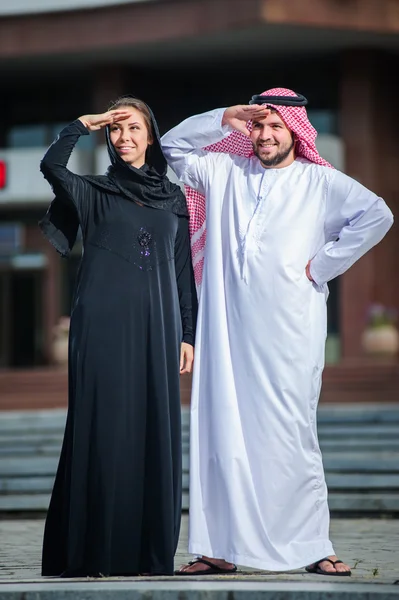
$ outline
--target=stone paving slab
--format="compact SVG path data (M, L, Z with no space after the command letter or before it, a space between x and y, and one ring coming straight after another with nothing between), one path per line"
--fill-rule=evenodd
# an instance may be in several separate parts
M332 519L331 524L331 535L337 555L352 567L353 575L349 578L325 577L309 574L300 570L287 573L268 572L241 567L236 574L227 576L207 576L207 581L226 581L237 582L241 581L270 583L275 582L288 582L300 584L309 583L325 584L331 582L338 586L360 584L381 584L384 588L399 580L399 520L375 519ZM15 520L0 520L0 599L5 584L27 583L32 584L50 582L54 585L66 580L40 577L41 548L44 523L43 519ZM185 512L182 519L182 529L175 564L177 568L190 558L187 552L188 517ZM173 581L180 581L182 591L193 581L203 581L204 577L175 577ZM151 581L161 580L170 581L170 578L151 578ZM144 581L140 578L129 578L129 581ZM399 596L399 584L395 589Z

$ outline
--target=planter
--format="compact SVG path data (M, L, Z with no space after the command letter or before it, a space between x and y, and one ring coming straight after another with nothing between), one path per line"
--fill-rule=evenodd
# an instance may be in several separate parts
M371 355L379 355L392 356L398 353L399 347L399 333L395 326L391 325L383 325L373 328L369 328L364 331L362 337L362 345L365 352Z
M52 357L55 364L59 366L66 367L68 363L68 336L63 336L58 338L53 341L52 348Z

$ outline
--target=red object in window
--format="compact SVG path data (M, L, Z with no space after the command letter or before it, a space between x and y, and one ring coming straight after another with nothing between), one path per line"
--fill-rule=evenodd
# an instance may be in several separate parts
M0 160L0 189L4 189L6 185L6 162L2 160Z

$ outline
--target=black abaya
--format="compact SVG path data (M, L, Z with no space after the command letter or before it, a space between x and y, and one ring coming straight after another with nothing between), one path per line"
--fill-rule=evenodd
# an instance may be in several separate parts
M69 354L69 408L62 452L46 522L43 549L42 574L67 576L132 575L143 573L171 575L179 534L181 511L181 448L179 366L181 340L193 344L195 297L190 254L187 218L166 210L158 210L140 205L120 194L108 192L67 170L65 166L83 126L75 122L64 129L43 160L41 169L60 200L76 210L83 235L84 252L79 271L71 315Z

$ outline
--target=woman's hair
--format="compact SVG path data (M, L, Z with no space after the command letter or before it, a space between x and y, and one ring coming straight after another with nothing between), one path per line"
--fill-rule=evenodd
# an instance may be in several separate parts
M139 99L132 96L122 96L110 103L107 110L112 110L119 109L127 107L132 107L139 111L143 116L144 120L148 133L149 144L153 144L154 136L151 116L147 106L144 102Z

